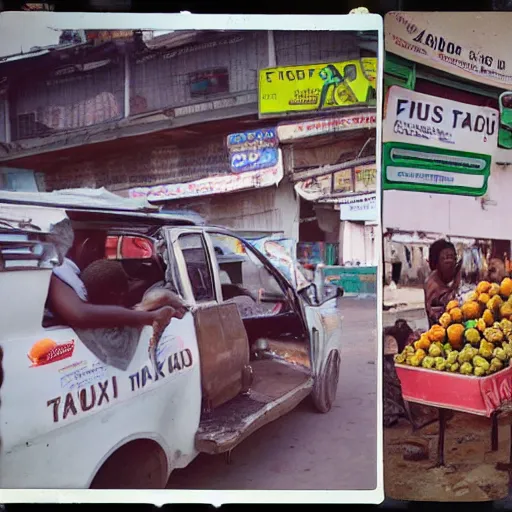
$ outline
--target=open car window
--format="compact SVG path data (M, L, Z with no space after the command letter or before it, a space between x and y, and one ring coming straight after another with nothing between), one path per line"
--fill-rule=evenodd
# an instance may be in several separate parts
M216 301L211 268L204 240L202 234L192 233L179 235L178 242L185 262L187 274L189 279L195 301L199 303Z
M280 284L257 256L254 251L249 245L233 236L214 233L209 233L215 250L215 255L220 275L225 277L221 281L222 297L224 301L247 301L247 307L241 311L243 317L277 314L289 309L288 299Z

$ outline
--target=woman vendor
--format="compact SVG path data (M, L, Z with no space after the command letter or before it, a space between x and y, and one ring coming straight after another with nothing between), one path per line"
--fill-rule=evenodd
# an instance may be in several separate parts
M461 267L457 263L457 256L455 246L450 242L441 238L435 242L430 246L429 253L429 264L431 272L424 285L425 299L425 307L430 328L437 323L440 317L445 311L447 305L450 300L459 299L462 292L467 293L461 290Z
M476 285L462 283L461 274L461 265L457 263L457 256L455 246L447 240L441 239L432 244L429 251L429 264L431 272L424 285L425 297L425 305L429 326L436 324L445 310L446 306L450 300L457 300L462 303L469 292L473 291ZM507 274L504 263L498 258L492 258L489 263L485 278L490 281L500 283Z

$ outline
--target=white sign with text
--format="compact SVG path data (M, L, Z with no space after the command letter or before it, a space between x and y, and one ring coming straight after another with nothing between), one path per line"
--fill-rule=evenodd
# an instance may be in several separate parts
M471 105L416 92L397 86L392 86L388 91L383 128L383 142L399 142L483 154L492 154L497 147L499 120L499 113L496 109Z
M377 220L377 202L376 193L369 194L365 194L353 195L343 198L339 201L340 213L340 220L345 221L373 221Z

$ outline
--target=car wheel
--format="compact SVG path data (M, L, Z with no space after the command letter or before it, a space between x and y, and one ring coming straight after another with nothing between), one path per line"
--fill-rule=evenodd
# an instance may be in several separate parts
M125 445L112 454L103 464L94 478L90 486L91 489L164 489L167 482L167 460L164 452L159 445L149 440L138 440Z
M340 369L340 358L338 350L332 350L327 359L323 373L318 380L312 395L314 405L318 412L322 413L326 413L330 411L335 400L338 386Z

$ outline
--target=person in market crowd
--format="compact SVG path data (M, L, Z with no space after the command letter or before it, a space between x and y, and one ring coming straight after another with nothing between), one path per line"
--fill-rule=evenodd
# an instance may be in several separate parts
M502 260L498 258L492 258L489 262L487 276L487 280L490 282L502 283L501 282L504 278L509 276L509 273L507 272L506 263ZM505 256L506 259L506 253Z

